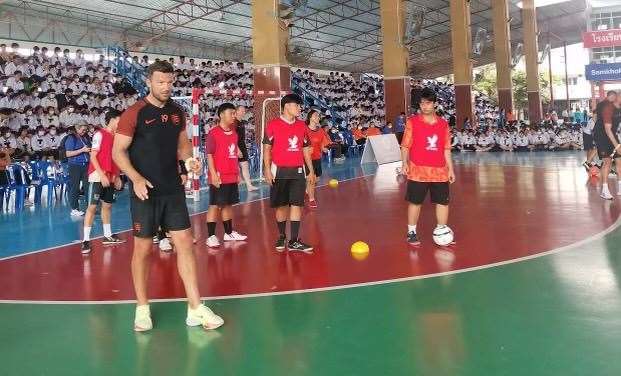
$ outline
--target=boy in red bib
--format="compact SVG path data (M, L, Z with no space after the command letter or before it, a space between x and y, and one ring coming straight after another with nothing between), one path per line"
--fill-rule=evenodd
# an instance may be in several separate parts
M125 242L117 236L112 234L111 227L111 208L115 200L115 190L120 190L122 186L119 169L112 159L112 150L115 134L121 114L119 110L111 109L106 113L105 118L107 126L94 134L92 144L90 161L87 174L88 178L87 207L84 220L83 231L84 235L81 250L83 254L91 253L90 235L99 201L103 201L101 211L104 233L103 244L116 244Z
M288 94L281 99L281 105L282 115L270 121L265 129L263 158L265 179L270 186L270 206L276 210L276 219L279 233L279 237L275 245L276 251L283 252L286 247L289 251L309 253L313 251L313 247L302 242L299 238L299 233L302 210L304 203L307 181L314 185L316 178L311 156L312 150L309 139L306 124L297 118L300 116L302 100L297 94ZM290 222L290 238L287 244L285 234L287 218ZM305 174L305 166L308 170L308 175Z
M420 114L411 117L407 120L406 127L401 146L403 163L402 172L408 176L406 199L409 203L408 210L408 225L407 242L413 245L421 244L415 228L419 217L422 204L427 196L427 192L430 192L432 203L436 204L437 229L447 227L449 211L449 184L454 182L455 178L451 156L451 139L448 123L442 118L435 114L436 95L433 90L426 88L421 92Z
M235 130L235 120L236 108L232 103L223 103L218 109L219 124L211 129L207 135L206 142L206 152L209 171L210 203L207 215L208 238L206 244L212 248L219 247L220 243L215 233L217 217L220 212L225 232L223 241L244 241L248 237L233 231L232 221L232 205L239 203L239 192L238 188L239 176L238 158L242 155L238 145L238 135Z

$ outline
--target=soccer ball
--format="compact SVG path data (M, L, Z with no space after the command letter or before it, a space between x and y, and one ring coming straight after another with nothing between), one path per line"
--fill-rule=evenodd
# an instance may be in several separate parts
M434 229L433 234L433 239L436 244L440 246L446 246L450 244L454 241L454 233L448 226L438 227L438 228Z

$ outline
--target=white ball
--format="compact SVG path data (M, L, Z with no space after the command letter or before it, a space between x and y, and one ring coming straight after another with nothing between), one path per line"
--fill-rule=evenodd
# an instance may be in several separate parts
M434 229L433 234L433 239L436 244L440 246L446 246L450 244L454 241L454 234L452 230L447 226Z

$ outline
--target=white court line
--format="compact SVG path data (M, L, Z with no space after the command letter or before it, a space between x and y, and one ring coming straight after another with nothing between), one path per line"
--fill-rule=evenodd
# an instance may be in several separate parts
M325 287L317 288L261 293L217 296L211 297L202 297L201 299L209 301L266 297L296 294L333 291L352 288L373 286L418 280L455 275L470 272L494 268L530 260L571 250L590 242L602 239L617 228L621 223L621 215L613 224L603 231L577 242L548 251L505 261L457 270L432 274L368 282ZM93 301L51 301L29 300L0 300L0 304L40 304L59 305L63 304L82 305L101 304L101 305L124 304L135 304L136 300ZM149 302L173 302L186 301L186 298L170 298L166 299L153 299Z
M13 259L30 255L49 251L73 245L80 243L80 240L75 240L69 243L58 245L42 249L5 257L0 257L0 262L6 260ZM364 175L363 175L341 180L338 182L345 182L365 178L370 176L374 176L376 174L372 174ZM269 199L269 194L268 196L252 200L239 203L233 206L248 204L264 200ZM198 216L207 212L209 210L204 210L197 212L193 213L190 217ZM123 233L131 231L131 228L119 230L119 233ZM91 238L91 241L94 240L103 238L103 235L97 237ZM316 188L320 188L328 186L328 184L321 185L317 185ZM252 194L248 192L247 194Z

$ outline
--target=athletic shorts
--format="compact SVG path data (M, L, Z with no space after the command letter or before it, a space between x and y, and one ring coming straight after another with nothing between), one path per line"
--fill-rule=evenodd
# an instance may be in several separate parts
M140 238L153 238L157 233L159 227L164 231L180 231L190 229L191 225L184 191L179 191L181 192L169 195L155 196L151 196L146 200L142 201L133 194L131 195L130 202L134 236Z
M595 144L597 148L599 157L602 158L610 158L612 153L614 152L614 147L612 143L606 134L601 134L595 133L594 138ZM621 154L617 153L616 152L614 158L621 158ZM615 134L615 138L617 137ZM617 142L619 141L617 138Z
M583 138L583 150L587 151L590 150L591 150L596 147L595 146L594 140L592 135L584 133L582 134Z
M100 200L108 204L111 204L115 202L116 191L112 184L107 187L103 187L100 182L88 182L87 198L87 206L93 205L97 205Z
M425 200L428 192L430 192L431 200L432 203L442 205L449 205L449 182L420 182L408 180L406 195L406 201L416 205L421 205Z
M245 144L242 145L238 147L242 155L242 157L238 158L238 161L241 162L247 162L249 158L248 151L248 150Z
M312 163L313 167L316 177L318 177L322 176L322 160L320 159L316 159L318 160L312 160ZM310 172L308 169L304 169L306 170L306 176L308 176Z
M272 208L287 206L296 206L303 207L306 189L306 179L280 179L276 178L270 190L270 204Z
M221 184L219 188L218 188L213 185L209 184L210 200L210 205L221 206L226 206L233 205L239 203L239 194L238 183L230 183L226 184Z

